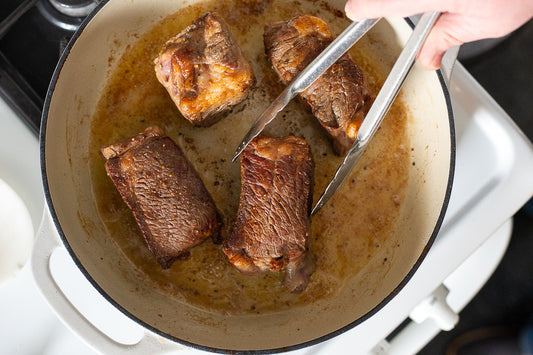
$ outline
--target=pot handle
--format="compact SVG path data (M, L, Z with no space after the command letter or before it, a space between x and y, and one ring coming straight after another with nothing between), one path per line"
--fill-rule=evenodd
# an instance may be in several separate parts
M444 79L447 86L450 86L452 75L452 73L456 63L460 48L460 46L454 46L447 51L444 55L441 62L441 70Z
M133 352L143 354L155 354L169 352L178 348L177 344L146 330L138 343L129 345L119 343L112 339L95 326L71 303L54 278L51 271L50 259L54 251L58 248L63 248L49 211L45 207L31 258L31 270L35 281L41 293L53 309L58 317L67 327L81 338L90 347L102 354L129 354Z

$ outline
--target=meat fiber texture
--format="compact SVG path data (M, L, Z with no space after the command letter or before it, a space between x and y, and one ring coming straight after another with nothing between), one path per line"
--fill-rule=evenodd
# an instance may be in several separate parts
M312 201L312 179L314 167L309 146L303 138L291 136L283 138L273 138L269 137L259 138L251 142L241 155L241 191L239 208L234 230L224 246L224 251L231 263L244 273L255 274L266 271L277 272L286 269L285 285L292 292L301 292L306 286L310 276L314 270L313 260L308 250L310 227L310 213Z
M228 25L219 15L213 12L209 12L196 20L179 34L166 42L159 55L154 61L156 75L161 84L166 88L170 96L184 117L196 126L208 126L214 123L219 119L233 106L244 100L255 81L254 73L250 64L244 57L237 42Z
M310 107L314 115L330 137L336 154L343 155L350 149L354 142L359 128L369 107L371 96L362 71L351 58L349 54L345 54L309 87L299 95ZM277 22L270 24L265 28L264 37L265 50L267 55L280 79L284 84L288 84L330 44L334 38L328 26L322 19L313 16L306 15L296 17L288 21Z
M210 237L217 239L221 225L220 218L213 201L200 178L179 147L157 127L149 127L143 132L127 140L103 147L100 151L106 160L105 167L108 175L112 180L124 201L132 211L149 249L163 269L169 268L175 260L189 257L189 249Z

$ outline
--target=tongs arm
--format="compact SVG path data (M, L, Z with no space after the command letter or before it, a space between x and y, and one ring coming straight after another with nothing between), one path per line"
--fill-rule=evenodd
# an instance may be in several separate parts
M378 129L384 117L390 108L400 89L407 75L410 71L419 52L432 27L440 14L439 12L431 12L423 15L413 31L405 46L394 65L358 131L356 139L352 147L348 152L343 162L336 172L334 177L328 185L311 212L314 214L326 203L342 184L348 176L365 150L368 144Z

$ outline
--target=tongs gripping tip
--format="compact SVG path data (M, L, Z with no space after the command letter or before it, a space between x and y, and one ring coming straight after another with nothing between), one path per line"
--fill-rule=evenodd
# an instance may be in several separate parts
M431 12L423 15L413 31L384 83L373 104L366 116L357 134L357 138L345 157L343 162L337 170L334 177L330 182L312 210L311 214L314 215L326 203L342 184L348 176L365 150L368 144L374 135L397 95L407 75L411 69L418 53L440 13L438 12Z
M329 46L314 59L270 105L256 120L236 150L231 162L234 162L250 142L262 132L266 125L272 121L275 117L290 101L295 96L306 89L332 65L365 34L376 24L379 19L368 19L359 22L350 24Z

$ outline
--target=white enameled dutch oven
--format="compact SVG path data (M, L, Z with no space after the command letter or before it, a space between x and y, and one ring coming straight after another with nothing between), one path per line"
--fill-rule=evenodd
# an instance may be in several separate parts
M76 33L61 58L53 77L45 102L40 139L42 175L47 207L32 259L35 278L44 295L63 319L92 344L105 343L99 350L112 353L122 350L154 351L175 342L209 351L224 352L254 351L261 352L279 352L308 346L331 338L358 325L376 313L402 289L422 262L439 230L449 199L454 170L455 142L451 105L441 72L429 72L416 65L404 84L403 97L410 114L408 129L412 157L417 166L409 166L408 184L398 223L390 242L397 246L388 257L388 267L383 267L383 258L373 258L336 296L278 312L261 314L227 315L209 312L153 290L142 278L131 277L130 264L117 246L105 241L106 230L102 223L91 187L91 176L87 167L91 119L114 63L109 58L118 58L135 39L163 18L197 1L153 0L110 0L101 2ZM114 306L146 329L146 335L137 346L123 347L105 338L80 315L57 287L49 271L49 257L56 248L66 248L78 267L96 289ZM372 34L383 43L379 48L392 62L411 32L411 25L403 19L390 19L379 22ZM345 2L331 0L328 6L342 10Z

